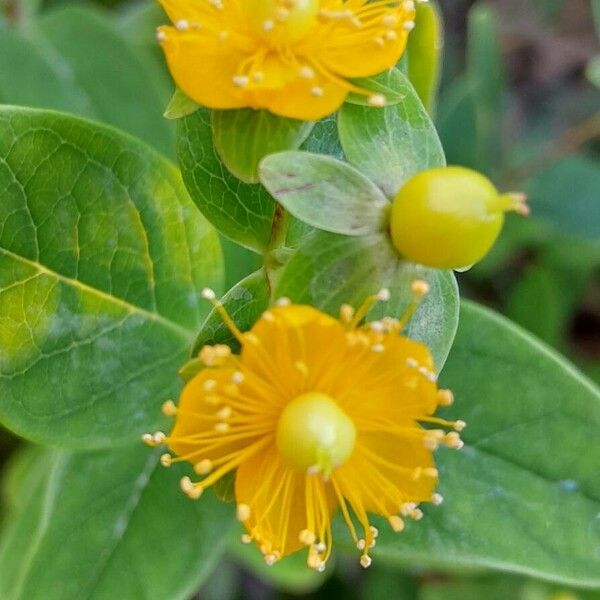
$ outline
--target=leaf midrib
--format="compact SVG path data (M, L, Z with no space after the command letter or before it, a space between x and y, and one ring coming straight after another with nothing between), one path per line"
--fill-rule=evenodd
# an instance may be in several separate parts
M37 270L40 273L52 277L65 284L96 296L125 310L130 313L139 315L147 320L156 322L166 328L171 330L188 343L192 344L194 336L189 330L157 313L152 312L86 284L76 279L66 276L48 268L41 264L14 253L4 248L0 248L0 252L9 258L19 262Z

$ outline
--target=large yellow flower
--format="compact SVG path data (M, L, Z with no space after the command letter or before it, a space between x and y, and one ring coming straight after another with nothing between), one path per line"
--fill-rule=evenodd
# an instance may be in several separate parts
M449 390L438 390L428 347L400 335L404 322L389 318L363 325L359 324L373 303L386 297L386 291L369 298L357 312L344 305L339 321L311 307L284 303L269 309L247 334L240 332L211 293L207 292L242 345L240 356L232 354L228 346L205 346L199 355L206 366L185 386L178 407L167 401L164 412L177 418L171 435L158 434L144 436L149 445L166 443L179 458L166 454L161 458L165 467L176 461L189 461L202 479L196 482L185 476L181 487L192 498L199 498L203 491L236 469L235 490L238 517L246 527L245 542L256 541L268 564L303 547L308 547L308 566L322 571L332 549L331 517L339 509L361 554L361 565L370 566L369 550L375 545L377 530L371 526L367 512L386 517L394 531L402 531L405 518L421 519L420 502L442 502L435 489L439 476L431 453L441 444L457 449L463 445L458 434L464 422L449 422L431 416L439 405L448 406L453 401ZM423 428L421 422L454 429L449 433L437 428ZM415 283L417 296L424 291L424 282Z
M304 120L316 120L336 111L351 91L370 94L352 84L348 79L366 77L380 73L396 64L404 51L410 30L414 27L415 5L413 0L390 1L344 0L159 0L175 26L159 27L158 38L165 52L170 70L178 86L197 103L215 109L229 109L247 107L266 109L278 115ZM377 94L371 96L372 104L381 105L386 100Z

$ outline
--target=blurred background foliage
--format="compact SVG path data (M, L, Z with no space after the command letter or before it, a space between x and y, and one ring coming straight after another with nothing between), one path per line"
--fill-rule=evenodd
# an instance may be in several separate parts
M473 167L489 175L502 190L527 190L534 214L528 220L510 217L501 240L485 261L458 277L462 293L500 311L566 355L599 383L600 379L600 0L440 0L445 30L444 64L435 118L450 163ZM169 158L175 159L175 125L161 116L174 89L154 40L154 27L165 20L159 7L151 2L112 0L0 0L0 103L52 108L71 112L111 124L145 140ZM401 573L379 564L366 574L341 557L327 580L290 560L286 568L270 572L253 552L241 547L222 562L199 596L208 600L303 597L417 600L506 600L586 600L600 597L600 592L573 591L518 577L474 573L450 574L409 569ZM223 239L230 286L255 269L261 258ZM6 460L18 444L9 434L0 432L2 460Z

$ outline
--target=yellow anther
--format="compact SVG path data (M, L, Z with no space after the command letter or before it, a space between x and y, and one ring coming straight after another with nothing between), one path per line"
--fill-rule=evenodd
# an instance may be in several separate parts
M400 516L396 515L391 515L393 516L388 517L388 521L391 527L394 532L398 533L404 530L405 526L404 520Z
M440 389L437 393L438 404L443 407L447 407L451 406L454 402L454 396L451 390L447 389Z
M213 467L212 461L208 459L203 459L194 465L194 471L199 475L206 475L212 471Z
M241 523L246 521L250 518L251 512L251 507L247 504L242 503L237 505L236 514L237 518Z
M168 400L163 403L162 408L162 413L166 416L167 416L171 417L176 415L177 413L177 408L175 404L172 400Z

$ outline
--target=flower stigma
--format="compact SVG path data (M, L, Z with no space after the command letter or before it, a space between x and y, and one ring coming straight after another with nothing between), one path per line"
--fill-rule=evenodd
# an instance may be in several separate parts
M342 465L351 455L355 445L356 429L350 417L326 394L311 392L297 397L287 405L280 416L277 428L277 446L282 456L293 468L312 474L321 474L328 478L334 469Z

